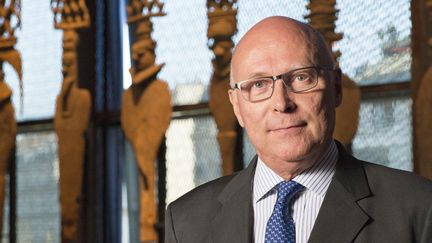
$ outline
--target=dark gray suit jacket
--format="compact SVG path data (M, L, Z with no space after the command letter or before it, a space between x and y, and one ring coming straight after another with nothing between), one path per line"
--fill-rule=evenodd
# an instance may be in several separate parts
M309 240L310 243L345 243L349 242L380 243L406 243L411 242L432 243L432 182L423 178L415 176L411 173L396 170L360 161L349 155L339 146L339 159L336 166L336 171L323 202ZM253 227L252 184L256 163L255 157L247 168L236 174L220 178L196 188L169 205L166 214L165 243L246 243L253 242Z

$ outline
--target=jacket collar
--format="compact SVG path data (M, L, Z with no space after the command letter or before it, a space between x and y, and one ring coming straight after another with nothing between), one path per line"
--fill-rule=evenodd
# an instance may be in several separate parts
M317 242L352 242L358 234L370 219L368 215L359 206L358 202L371 196L370 190L364 170L361 162L356 159L347 153L341 144L337 142L339 153L339 158L336 167L336 171L325 197L308 242L312 243Z

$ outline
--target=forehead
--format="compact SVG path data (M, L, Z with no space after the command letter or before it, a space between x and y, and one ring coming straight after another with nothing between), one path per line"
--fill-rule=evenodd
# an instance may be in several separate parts
M237 81L253 77L259 74L272 75L276 75L292 69L306 66L310 66L314 64L313 58L314 54L309 41L302 31L288 31L286 30L282 33L275 30L268 30L254 33L244 37L237 47L233 56L232 65L233 78Z

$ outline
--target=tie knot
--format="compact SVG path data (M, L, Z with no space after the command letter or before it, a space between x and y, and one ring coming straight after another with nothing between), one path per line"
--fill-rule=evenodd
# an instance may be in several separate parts
M277 184L276 188L278 192L277 199L277 203L280 203L285 204L289 203L292 198L299 192L304 188L302 185L294 181L290 180L291 181L283 181Z

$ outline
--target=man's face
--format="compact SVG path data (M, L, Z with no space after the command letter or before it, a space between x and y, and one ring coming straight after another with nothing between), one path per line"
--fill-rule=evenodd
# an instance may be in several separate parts
M240 89L230 90L230 96L235 112L240 124L246 129L247 133L259 156L265 161L270 163L279 162L298 162L314 160L323 152L331 139L334 125L335 108L339 105L341 97L337 87L340 83L338 72L320 71L318 83L316 87L304 93L297 93L287 92L281 80L276 80L273 95L268 99L253 103L247 101L241 96ZM287 38L276 36L272 38L264 38L253 40L253 35L250 40L246 40L240 45L244 45L236 51L233 61L232 69L234 82L240 81L256 77L278 75L297 68L320 65L312 60L312 52L306 45L302 38Z

